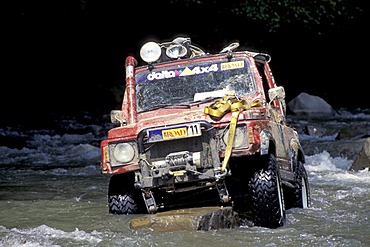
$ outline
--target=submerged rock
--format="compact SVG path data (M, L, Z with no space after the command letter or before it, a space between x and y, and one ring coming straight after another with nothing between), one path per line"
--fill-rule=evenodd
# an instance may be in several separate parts
M199 208L190 208L166 211L167 212L161 212L154 214L150 214L135 218L130 221L130 229L149 229L158 232L197 230L201 230L205 231L217 229L234 228L241 226L252 226L253 224L249 221L243 218L230 207L203 207Z

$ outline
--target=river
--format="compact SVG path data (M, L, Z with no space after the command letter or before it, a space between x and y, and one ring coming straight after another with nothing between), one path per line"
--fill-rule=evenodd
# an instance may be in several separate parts
M368 169L357 171L350 171L352 161L344 157L331 157L327 151L306 157L306 167L310 184L312 204L308 209L287 209L287 222L283 227L272 229L257 227L243 227L204 231L190 231L158 232L150 229L142 230L131 230L128 224L134 215L112 215L108 213L107 200L107 190L109 177L101 174L99 165L100 159L99 143L110 126L108 116L97 119L87 115L81 118L65 117L56 120L57 128L51 129L42 128L30 129L22 125L10 127L4 126L0 128L0 136L7 137L9 145L0 145L0 246L157 246L228 246L342 246L370 246L370 173Z

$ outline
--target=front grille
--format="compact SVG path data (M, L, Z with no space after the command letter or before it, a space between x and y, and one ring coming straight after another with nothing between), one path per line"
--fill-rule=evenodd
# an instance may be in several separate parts
M215 139L214 138L214 131L210 131L210 128L203 124L202 129L202 133L200 136L196 136L185 138L154 142L148 142L147 131L143 131L139 141L140 145L140 153L145 154L146 161L150 164L158 162L165 162L169 166L176 166L176 164L183 165L187 158L191 165L195 165L198 171L207 168L213 168L217 164L218 166L218 157ZM186 158L188 154L192 157Z

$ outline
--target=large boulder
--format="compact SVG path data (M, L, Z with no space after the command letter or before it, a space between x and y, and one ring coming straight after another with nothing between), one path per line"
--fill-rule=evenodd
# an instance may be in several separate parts
M337 113L336 112L326 101L321 98L317 96L310 95L306 93L302 92L297 97L292 100L288 102L287 107L288 105L288 112L296 115L317 116L333 116Z

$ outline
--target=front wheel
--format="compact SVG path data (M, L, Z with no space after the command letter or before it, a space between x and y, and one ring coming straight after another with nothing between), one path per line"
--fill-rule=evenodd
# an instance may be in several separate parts
M276 228L284 225L286 217L281 178L276 162L275 156L272 154L268 154L264 165L254 173L249 183L250 196L251 200L251 206L254 225L269 228Z
M140 190L134 188L134 178L132 173L125 174L113 175L110 180L108 194L108 201L109 213L114 214L138 214L145 213L145 205L143 200L142 195Z
M109 213L114 214L134 214L138 212L138 207L134 197L129 193L126 193L122 195L112 195L108 197L108 199Z

